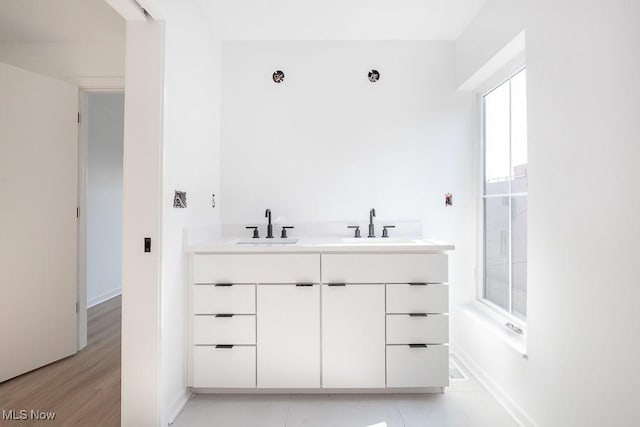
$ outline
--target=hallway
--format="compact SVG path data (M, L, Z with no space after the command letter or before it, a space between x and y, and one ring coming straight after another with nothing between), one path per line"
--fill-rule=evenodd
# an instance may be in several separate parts
M12 379L0 384L0 411L4 411L0 418L0 426L23 426L42 425L43 421L31 420L6 420L9 411L15 410L14 418L20 417L20 410L25 410L28 417L32 410L40 412L52 412L56 414L53 422L47 420L45 425L56 426L120 426L121 306L121 295L88 309L88 345L80 352L67 358ZM10 343L6 343L6 349L10 350Z

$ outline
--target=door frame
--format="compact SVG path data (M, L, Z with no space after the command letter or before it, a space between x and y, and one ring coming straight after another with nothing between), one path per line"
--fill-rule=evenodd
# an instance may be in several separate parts
M87 345L87 270L87 185L88 153L88 120L88 95L94 93L124 93L124 87L80 87L78 91L78 117L79 121L78 130L78 214L77 228L77 314L78 352Z

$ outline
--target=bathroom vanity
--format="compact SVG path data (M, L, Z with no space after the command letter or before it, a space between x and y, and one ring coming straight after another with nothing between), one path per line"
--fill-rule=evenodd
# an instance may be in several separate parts
M448 251L453 250L453 245L432 241L404 239L383 241L362 239L301 239L292 243L226 241L190 247L188 251L188 385L199 391L230 392L273 392L440 391L449 384L448 367Z

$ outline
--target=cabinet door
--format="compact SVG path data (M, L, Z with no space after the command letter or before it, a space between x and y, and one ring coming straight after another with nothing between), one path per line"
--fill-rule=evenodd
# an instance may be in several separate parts
M323 388L385 388L385 285L373 284L359 284L357 285L335 286L323 285L322 290L322 384Z
M320 388L320 286L317 284L309 286L290 285L257 285L257 388Z

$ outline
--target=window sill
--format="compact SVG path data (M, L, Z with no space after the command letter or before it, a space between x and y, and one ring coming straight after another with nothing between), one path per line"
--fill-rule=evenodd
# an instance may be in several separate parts
M496 312L479 301L475 301L461 306L461 311L475 321L483 325L498 338L510 347L519 353L523 358L527 358L527 345L526 330L520 324L516 325L523 328L523 335L518 334L504 325L513 320Z

